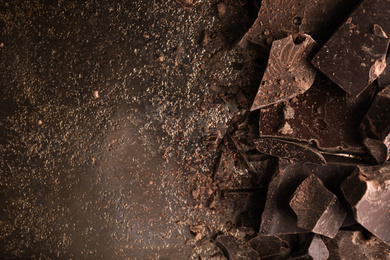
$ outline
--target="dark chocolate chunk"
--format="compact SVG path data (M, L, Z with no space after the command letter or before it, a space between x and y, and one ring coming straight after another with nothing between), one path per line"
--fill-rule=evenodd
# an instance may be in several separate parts
M363 135L365 138L365 144L368 149L378 163L382 163L385 161L390 159L390 91L390 85L377 94L373 103L364 118L361 127Z
M390 246L384 243L378 239L374 236L367 238L365 236L361 231L340 231L335 238L328 241L326 245L329 251L329 259L336 260L357 260L386 259L390 259Z
M292 36L282 39L273 42L266 70L264 74L257 93L251 108L251 111L273 104L288 100L298 95L303 93L310 88L314 81L316 74L316 70L310 63L310 57L316 49L317 45L313 39L308 35L302 35L303 38L301 43L295 43Z
M239 46L246 47L249 42L259 45L268 50L273 40L278 40L297 33L305 33L310 35L322 44L341 23L351 10L357 4L358 0L307 0L303 1L293 0L263 0L256 20L252 26L239 43Z
M341 187L345 197L349 202L352 208L356 221L384 242L390 244L390 166L390 162L383 163L385 164L374 166L358 166L350 177L349 177L343 182Z
M248 246L244 244L239 243L237 240L230 236L222 235L224 236L218 236L216 240L216 245L221 248L224 253L229 260L258 260L259 258L259 254L255 250Z
M390 66L387 66L386 67L383 71L378 77L378 83L379 87L381 90L390 85ZM389 56L386 61L386 64L388 65L390 62L390 56Z
M369 107L376 90L375 83L371 86L356 99L350 97L322 74L318 72L316 79L312 87L303 94L296 97L288 104L295 112L295 116L290 119L285 119L283 109L285 105L281 104L264 108L260 110L259 130L261 137L282 137L282 138L308 142L314 140L321 150L335 152L366 153L360 132L360 123ZM281 132L280 130L287 122L290 127L292 132L285 131Z
M312 174L315 174L324 184L327 189L328 189L338 197L344 209L349 204L345 200L339 187L341 182L353 172L355 166L328 164L327 166L323 166L311 164L292 163L292 164L285 160L279 159L279 172L275 175L270 184L268 190L266 203L262 218L260 229L260 234L270 235L304 233L308 232L308 231L297 226L297 222L296 215L289 205L289 200L297 188L306 178Z
M291 255L290 260L312 260L310 259L319 260L324 260L328 259L329 255L329 252L324 242L320 236L319 235L315 235L310 237L301 245L300 246L301 249L297 252Z
M390 33L390 17L389 13L390 7L390 1L364 0L360 5L330 39L317 54L312 61L314 65L331 79L350 95L355 97L362 93L382 72L386 66L385 62L389 39L385 36Z
M324 235L332 238L335 237L346 216L346 212L334 194L325 188L321 180L313 174L302 182L294 193L290 201L290 206L294 211L297 217L297 226L318 234Z
M259 152L274 156L292 160L300 162L308 162L316 164L321 164L325 166L326 162L324 158L318 151L318 150L307 145L302 144L284 140L271 138L261 138L256 140L255 139L256 148Z
M248 241L248 244L259 253L260 259L285 259L287 255L291 252L291 246L288 240L283 239L283 236L271 236L259 235Z

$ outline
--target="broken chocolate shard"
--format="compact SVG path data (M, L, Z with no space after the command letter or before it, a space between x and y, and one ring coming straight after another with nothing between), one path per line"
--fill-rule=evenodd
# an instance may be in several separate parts
M364 0L359 6L314 57L312 63L351 96L355 97L362 93L382 72L386 66L385 59L389 43L389 39L385 37L390 33L390 17L388 13L390 9L390 1Z
M305 229L314 233L324 235L331 238L335 237L346 216L346 212L334 194L327 189L325 187L320 179L313 174L312 174L302 182L294 193L289 204L294 211L297 217L297 226Z
M366 238L366 234L364 234L360 231L339 231L336 237L326 242L326 245L329 251L329 259L336 260L351 260L349 259L358 260L385 259L390 259L390 246L384 243L378 239L374 236Z
M315 68L310 63L310 58L312 54L316 49L317 45L313 39L308 35L301 35L304 37L303 41L299 43L295 43L292 36L279 40L273 42L269 58L267 67L259 87L258 91L251 108L251 111L273 104L288 100L302 93L309 89L315 80L316 72Z
M255 250L248 246L244 244L238 243L240 242L230 236L222 235L224 236L218 236L216 240L216 245L221 248L224 253L229 260L258 260L259 258L259 254Z
M248 241L249 245L259 253L260 259L285 259L290 252L292 247L288 240L283 239L282 236L271 236L259 235Z
M347 15L358 2L358 0L292 0L263 0L256 20L248 31L241 40L238 45L244 48L248 46L248 43L253 43L262 47L268 51L273 40L278 40L294 34L301 33L310 34L317 42L317 38L322 45L331 34L342 22Z
M390 166L390 162L383 163L385 164L374 166L358 166L351 176L344 181L341 186L344 195L351 205L356 221L384 242L390 245Z
M259 131L260 137L267 137L289 139L308 143L314 140L319 149L327 152L340 153L367 154L360 132L360 125L373 99L377 86L373 84L357 98L353 98L348 95L335 84L328 79L321 73L317 73L316 80L310 89L303 94L296 97L287 104L294 110L294 117L290 119L286 119L283 111L286 104L279 104L275 106L269 106L260 110L259 125ZM286 123L290 124L292 131L291 133L286 132L282 133L278 129Z
M378 85L380 90L381 90L390 85L390 66L387 66L383 71L378 77ZM390 56L388 56L386 62L387 65L390 63Z
M361 126L361 130L363 135L365 139L365 144L367 148L378 163L382 163L385 161L390 159L390 94L390 85L380 92L376 96L374 101L371 106L364 118Z
M289 205L289 200L299 185L308 177L313 173L324 183L325 187L339 198L341 204L345 209L349 204L343 197L340 187L341 182L353 172L355 166L347 165L343 165L329 164L325 166L311 164L291 163L280 158L279 163L279 172L273 178L269 185L267 195L267 199L261 222L260 233L266 235L294 234L310 232L297 226L296 215ZM347 218L351 218L351 213L348 212Z
M317 164L326 165L326 162L323 156L320 154L318 150L307 145L279 139L267 138L261 138L256 140L255 139L256 148L259 152L274 156L292 160L300 162L307 162Z
M315 235L310 237L301 245L300 246L301 249L290 256L289 260L307 260L311 259L316 260L324 260L328 259L329 255L329 252L324 242L320 236L316 234Z

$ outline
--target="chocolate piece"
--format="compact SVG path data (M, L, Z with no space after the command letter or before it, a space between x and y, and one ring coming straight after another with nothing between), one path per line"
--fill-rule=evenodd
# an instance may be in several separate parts
M349 177L343 182L341 187L346 199L347 199L352 207L356 221L386 243L390 244L390 165L390 161L377 166L358 166L351 176Z
M291 252L291 246L289 241L285 240L279 236L269 236L259 235L254 238L248 241L248 244L259 253L260 259L285 259L287 255Z
M218 236L216 240L216 245L221 248L224 253L229 260L257 260L259 259L259 255L255 250L248 246L240 243L232 237L223 235L224 236Z
M390 9L390 1L364 0L360 5L330 39L317 54L312 61L314 65L331 79L350 95L355 97L362 93L382 72L386 66L386 56L389 40L385 35L390 33L390 17L388 13Z
M327 189L324 186L321 180L313 174L302 182L294 193L289 204L294 211L297 217L297 226L318 234L324 235L332 238L335 237L346 216L346 211L341 206L336 196Z
M370 104L375 93L376 87L374 84L371 86L356 99L350 97L322 74L318 72L316 79L312 87L303 94L294 98L288 105L294 109L296 115L291 119L285 119L282 110L285 105L281 104L264 108L260 110L259 130L261 137L281 137L285 139L292 139L307 142L314 139L320 149L331 152L366 153L359 130L360 124ZM286 122L291 126L292 134L283 134L277 131Z
M323 166L311 164L292 163L292 164L285 160L279 159L279 170L278 174L274 176L268 188L267 199L261 222L260 231L261 234L272 235L285 234L304 233L308 231L297 226L296 219L296 215L289 205L289 200L297 188L306 178L312 174L315 174L324 184L327 189L328 189L338 197L343 207L348 206L348 204L343 197L339 186L342 181L353 172L355 166L327 164L327 166Z
M266 138L263 138L255 140L256 148L259 152L282 158L289 159L300 162L310 162L310 163L326 165L326 162L323 156L316 149L303 144L296 143L284 140L278 139Z
M324 242L319 235L315 235L310 237L299 247L302 249L292 255L289 259L292 260L312 260L310 259L319 260L324 260L328 259L329 255L329 252Z
M356 4L359 0L307 0L303 1L293 0L263 0L256 20L252 26L239 43L240 47L247 47L249 42L259 45L268 50L273 40L278 40L297 33L305 33L310 35L322 44L340 24Z
M387 66L386 67L383 71L378 77L378 83L379 87L381 90L390 85L390 66ZM390 56L389 56L386 61L386 64L388 65L390 62Z
M292 36L279 40L273 42L269 58L267 67L259 87L258 91L251 108L251 111L273 104L288 100L304 92L309 89L315 80L316 72L315 68L310 63L311 54L316 50L317 45L313 39L308 35L303 35L303 41L299 43L295 43Z
M386 259L390 259L390 246L384 243L378 239L374 236L369 237L371 238L366 238L361 231L340 231L335 238L325 243L329 251L329 259L336 260L357 260Z
M378 163L382 163L390 158L390 92L390 85L380 92L376 96L374 101L363 120L361 127L363 135L365 138L365 144L368 149Z

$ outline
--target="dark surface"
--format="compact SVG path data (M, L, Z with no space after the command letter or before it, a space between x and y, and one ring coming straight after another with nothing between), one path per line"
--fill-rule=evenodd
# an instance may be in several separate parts
M372 85L356 99L350 97L336 85L325 78L321 73L317 73L316 79L312 87L303 94L293 99L287 104L272 106L261 109L259 125L260 136L280 137L308 142L314 140L320 149L336 152L365 153L365 150L359 130L360 124L368 108L375 93L376 85ZM295 112L293 117L286 119L283 112L283 107L289 105ZM279 131L280 127L287 123L291 128L291 132L285 132Z
M257 93L252 105L251 111L274 104L287 101L309 89L315 80L316 72L315 68L311 65L310 60L313 54L317 49L317 43L308 35L302 35L299 43L294 42L293 38L291 35L287 37L273 42L270 52L267 67L265 71Z
M386 54L389 43L390 27L390 1L364 0L337 31L331 37L316 55L312 61L314 65L337 84L350 95L355 97L362 93L379 75L383 71L386 66ZM387 35L379 34L382 29Z
M292 246L287 236L271 236L259 235L248 241L248 244L259 253L260 259L281 259L286 258L289 253L291 252Z
M358 166L352 175L343 182L341 188L345 197L352 207L356 221L384 242L390 245L390 232L388 228L390 225L390 191L389 187L390 177L390 161L383 164L375 166Z
M226 212L203 209L191 193L195 187L205 187L213 170L217 153L209 150L202 142L203 138L218 132L222 138L234 114L240 115L243 111L238 101L228 99L240 89L242 98L248 95L244 87L258 85L259 65L247 60L252 54L232 48L250 26L251 22L246 9L236 1L225 1L225 13L217 12L217 1L194 2L192 9L185 9L174 1L124 1L104 2L90 0L78 3L66 1L43 1L0 1L0 10L0 254L2 259L57 258L153 259L158 258L185 259L190 257L194 243L188 225L205 221L216 232L227 229L227 224L235 221L237 206L234 195L227 195L220 200Z
M379 87L381 90L390 85L390 66L387 66L390 65L390 56L388 56L386 60L387 67L386 65L386 67L383 72L379 75L378 79L378 83Z
M216 245L222 249L229 260L255 260L259 259L259 254L253 249L245 245L240 245L233 237L227 236L218 236L216 240Z
M290 259L293 260L325 260L329 258L329 252L324 242L320 236L316 234L311 236L305 241L303 242L301 246L301 250L292 255Z
M305 229L317 234L324 235L331 238L335 237L346 216L346 211L341 207L340 203L335 195L327 189L324 186L321 180L313 174L312 174L302 182L292 196L289 205L293 210L297 217L297 226Z
M325 187L337 196L344 205L347 201L341 201L342 195L340 188L340 183L352 173L355 166L337 165L328 164L327 166L321 166L312 164L290 163L285 160L279 160L279 172L275 175L270 184L268 190L267 199L261 222L260 231L261 234L269 235L307 233L308 231L297 226L297 219L295 214L289 205L289 200L299 185L309 176L313 174L319 178L324 183Z
M378 163L382 163L390 159L390 108L389 104L390 100L390 85L377 94L370 108L366 114L364 118L361 126L361 130L365 139L365 144L367 148L376 160Z

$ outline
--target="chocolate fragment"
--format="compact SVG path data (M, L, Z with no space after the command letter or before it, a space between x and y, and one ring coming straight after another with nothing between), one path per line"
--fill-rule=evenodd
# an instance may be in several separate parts
M358 166L351 176L349 177L342 183L341 188L345 197L351 205L356 221L368 230L386 243L390 244L390 166L390 162L383 163L385 164L374 166Z
M312 62L315 66L325 74L350 95L355 97L362 93L382 72L386 66L385 62L389 39L385 36L390 33L390 17L388 13L390 9L390 1L365 0L359 6L321 49L314 58Z
M324 183L325 187L339 198L341 205L345 208L348 204L343 197L342 193L339 186L342 181L353 172L355 166L345 165L329 164L325 166L311 164L291 163L285 160L281 159L279 161L279 172L275 175L270 184L268 190L266 203L262 218L260 229L260 234L271 235L305 233L309 231L297 226L296 215L289 205L289 200L299 185L308 177L313 174L319 178Z
M286 104L279 104L275 106L269 106L260 110L259 127L260 137L277 137L305 142L309 142L313 139L320 150L332 152L366 153L360 132L360 123L369 107L376 90L376 85L373 84L356 99L350 97L342 90L328 79L322 73L317 73L316 79L312 87L302 95L297 96L287 104L295 111L294 117L290 119L286 119L283 110ZM290 126L293 133L281 133L277 130L287 122Z
M335 238L328 241L326 245L329 251L329 259L336 260L352 260L390 259L390 246L384 243L378 239L374 236L369 237L371 238L366 238L361 231L340 231Z
M256 148L259 152L274 156L292 160L300 162L308 162L316 164L326 165L326 162L324 158L319 152L318 150L307 145L296 143L289 141L279 139L265 138L261 138L254 141L256 145Z
M310 35L322 44L341 23L351 10L357 4L358 0L307 0L303 1L293 0L263 0L256 20L252 26L239 43L242 48L247 47L248 43L253 43L262 47L268 51L273 40L278 40L297 33L305 33Z
M248 246L240 243L232 237L224 235L222 236L218 236L216 240L216 245L221 248L225 255L229 260L258 260L259 258L259 254L255 250Z
M297 226L318 234L324 235L332 238L335 237L346 216L346 212L342 207L336 196L331 192L325 188L321 180L313 174L302 182L294 193L290 201L290 206L294 211L297 217Z
M310 237L299 247L302 249L292 255L289 259L292 260L324 260L328 259L329 255L329 252L324 242L319 235L315 235Z
M283 239L283 236L269 236L259 235L254 238L248 241L249 245L259 253L260 259L285 259L291 251L291 246L288 240Z
M378 81L379 89L381 90L390 85L390 66L387 66L386 67L383 71L378 77ZM389 55L386 61L386 64L388 65L390 62L390 57Z
M365 138L365 144L367 148L376 160L378 163L382 163L390 158L390 90L390 85L380 92L376 96L374 101L363 120L361 127L363 135Z
M317 45L313 39L308 35L303 35L304 39L301 43L295 43L292 36L279 40L273 42L269 58L267 67L262 80L258 91L251 108L251 111L273 104L288 100L304 92L309 89L315 80L316 72L315 68L310 63L310 58Z

